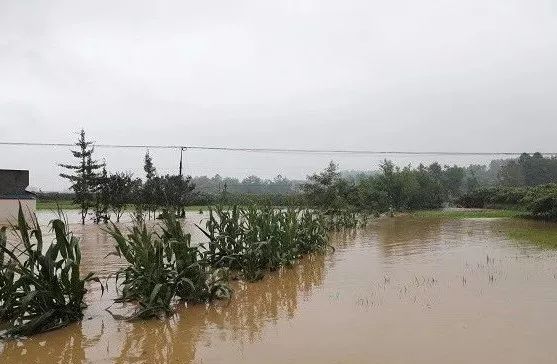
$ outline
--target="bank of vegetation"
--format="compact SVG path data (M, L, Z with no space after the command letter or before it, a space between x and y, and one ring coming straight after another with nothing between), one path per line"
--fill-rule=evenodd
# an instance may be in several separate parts
M547 184L538 186L511 187L503 186L482 188L466 194L461 197L458 201L458 205L468 208L480 208L503 209L519 211L524 215L539 219L548 220L557 220L557 184Z

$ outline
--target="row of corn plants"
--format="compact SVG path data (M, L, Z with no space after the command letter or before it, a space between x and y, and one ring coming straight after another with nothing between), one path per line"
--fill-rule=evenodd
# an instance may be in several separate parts
M123 258L128 262L128 266L116 272L116 281L119 287L120 297L115 301L120 302L136 302L140 307L129 319L142 318L142 319L170 314L174 301L179 300L187 302L198 303L230 297L231 291L228 285L227 271L213 267L205 256L202 245L192 245L191 240L191 235L185 232L173 213L166 213L160 231L148 229L144 221L136 221L134 225L128 232L124 233L114 224L108 230L116 242L116 250L113 254Z
M129 264L116 273L116 283L120 294L116 301L138 303L138 309L129 319L142 319L170 314L176 301L199 303L231 297L229 281L232 274L248 281L257 281L270 271L293 264L304 255L314 252L323 252L329 247L327 237L329 230L360 227L363 222L357 215L350 213L330 215L311 210L283 209L234 206L226 209L220 207L210 208L204 226L197 226L209 240L204 244L192 244L191 235L185 232L173 213L165 213L162 225L156 229L149 229L143 221L136 221L133 226L124 232L114 224L108 230L116 243L114 254L126 260ZM91 273L82 277L80 273L81 254L78 239L69 232L62 218L50 222L55 238L47 248L43 241L43 234L35 218L28 224L20 206L17 223L11 229L17 237L15 245L8 243L6 227L0 230L0 319L6 324L2 335L8 337L34 334L59 328L81 319L85 306L86 282L100 280Z
M224 268L240 273L243 278L248 281L256 281L262 278L266 272L275 270L282 266L290 266L298 259L308 253L326 250L329 246L327 242L327 230L324 215L310 210L303 210L289 209L284 210L267 207L254 207L242 208L235 206L229 209L218 207L209 209L209 216L204 226L196 225L209 240L207 247L206 255L213 266Z
M369 215L364 213L358 213L353 211L347 210L332 210L324 213L323 217L326 229L330 231L334 231L346 229L351 229L362 228L366 227L369 222Z
M8 243L6 227L0 229L0 319L4 322L2 336L26 336L59 328L81 319L85 305L83 298L87 291L86 283L90 281L100 281L91 272L83 277L80 273L81 252L79 246L79 240L68 231L66 223L61 219L52 220L51 226L56 239L46 248L43 239L43 234L35 217L28 226L28 223L20 205L17 222L10 229L16 236L16 244Z
M240 277L247 281L261 280L266 272L290 265L305 254L317 251L323 251L328 247L326 226L323 215L309 210L279 209L268 207L259 208L255 207L243 208L235 206L226 209L221 207L210 208L204 227L197 226L209 240L205 243L192 244L190 234L185 233L180 223L172 212L165 213L163 222L159 229L149 229L143 221L136 221L133 227L123 233L115 224L108 230L116 242L116 250L114 254L125 259L129 264L116 273L120 293L119 302L137 302L138 310L129 318L146 318L165 315L172 312L173 303L179 300L196 303L231 297L231 290L228 283L231 276Z

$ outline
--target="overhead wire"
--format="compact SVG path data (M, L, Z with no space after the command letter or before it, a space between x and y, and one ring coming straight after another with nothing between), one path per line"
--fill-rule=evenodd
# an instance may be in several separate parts
M463 151L412 151L390 150L363 150L341 149L321 149L309 148L305 149L297 148L276 148L211 146L187 145L136 144L115 144L93 143L93 147L102 148L157 149L177 149L188 150L211 151L245 152L264 153L284 153L307 154L338 154L361 155L411 155L434 156L518 156L524 152L492 151L481 151L477 152ZM26 146L49 147L76 147L76 144L68 143L51 143L29 142L14 142L0 141L0 146ZM557 156L557 152L540 152L545 155Z

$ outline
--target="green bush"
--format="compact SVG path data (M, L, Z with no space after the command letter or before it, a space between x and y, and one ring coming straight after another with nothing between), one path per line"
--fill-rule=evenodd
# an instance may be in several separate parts
M523 210L532 217L550 220L557 220L557 184L548 184L534 187L495 187L479 189L463 196L459 199L458 204L463 207L474 208L511 208L517 210Z

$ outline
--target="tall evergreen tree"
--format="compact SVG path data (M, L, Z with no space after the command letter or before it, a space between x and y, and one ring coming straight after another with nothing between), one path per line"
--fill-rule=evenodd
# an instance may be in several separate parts
M160 178L156 174L156 169L149 153L149 151L147 151L144 158L144 170L146 173L146 181L144 185L143 184L142 195L143 201L147 207L148 214L148 218L151 219L151 210L154 216L158 207L158 201L160 197L158 194L160 191Z
M75 165L67 164L59 164L62 167L67 169L73 173L61 173L60 176L69 180L71 184L70 189L74 191L75 195L74 199L74 203L80 206L81 212L81 222L85 225L85 220L88 213L95 203L95 195L98 185L98 170L104 167L104 164L92 159L94 151L93 143L86 140L84 129L80 130L80 137L75 145L79 147L79 151L71 150L72 154L78 161Z
M144 170L146 173L146 178L149 180L156 176L156 169L154 166L151 156L149 155L149 151L147 151L144 158Z
M109 207L108 184L108 174L107 174L105 162L103 162L102 167L102 171L94 176L95 180L94 187L94 204L93 208L94 212L94 222L98 225L101 221L107 223L110 218L109 213Z

